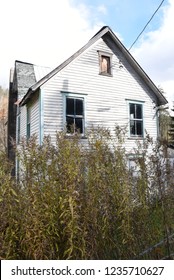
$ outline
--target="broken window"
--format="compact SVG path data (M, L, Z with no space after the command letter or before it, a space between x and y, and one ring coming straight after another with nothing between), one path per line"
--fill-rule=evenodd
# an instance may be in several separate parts
M84 99L82 98L80 98L66 97L66 125L67 133L71 134L70 133L74 134L76 132L83 134L84 132Z
M142 104L130 103L129 105L130 129L130 136L143 137L143 106Z
M104 73L111 74L110 71L110 57L105 56L101 56L101 73Z
M111 60L112 54L104 53L106 52L100 52L99 50L99 73L103 75L109 75L109 77L112 73L111 72Z

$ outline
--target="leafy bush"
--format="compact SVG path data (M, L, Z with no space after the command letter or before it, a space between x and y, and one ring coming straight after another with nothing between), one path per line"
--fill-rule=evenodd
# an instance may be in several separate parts
M160 147L153 143L148 136L144 142L135 149L134 154L137 170L128 170L128 157L124 148L124 130L116 127L114 136L107 130L101 128L91 130L86 140L81 139L78 134L68 139L64 133L58 133L56 145L52 146L50 137L45 137L42 146L37 145L37 140L34 136L27 142L24 138L16 154L20 165L19 176L20 180L16 181L10 174L10 164L1 153L0 181L0 257L4 259L117 259L150 258L164 257L171 254L171 247L168 241L158 254L140 254L147 248L152 246L165 237L169 236L173 229L174 208L173 177L173 171L168 161L164 157L165 147Z

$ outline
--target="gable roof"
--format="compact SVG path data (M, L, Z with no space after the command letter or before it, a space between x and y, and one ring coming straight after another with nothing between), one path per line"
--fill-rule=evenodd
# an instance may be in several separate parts
M89 40L87 44L86 44L80 49L70 57L57 67L42 78L34 84L29 88L27 94L25 95L20 103L21 106L25 105L31 97L32 94L45 83L60 71L64 68L76 58L92 45L98 40L104 36L106 35L110 36L123 55L124 55L134 69L141 77L149 87L154 93L157 98L158 102L158 105L163 105L169 102L166 99L160 91L141 67L117 37L113 32L108 26L104 26Z

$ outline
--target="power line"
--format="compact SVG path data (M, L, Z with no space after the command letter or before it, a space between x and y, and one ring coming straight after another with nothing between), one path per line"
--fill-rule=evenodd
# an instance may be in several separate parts
M129 52L130 50L133 46L138 40L139 38L142 34L146 28L153 18L162 5L165 0L163 0L153 14L143 29L135 40L132 44L130 48L129 47Z
M153 18L160 8L164 2L166 0L163 0L155 11L145 26L136 39L132 44L130 48L127 50L130 51L133 46L138 40L139 38L142 34L146 28ZM110 66L109 69L111 69L118 63L116 62ZM89 81L92 79L87 80Z
M144 31L155 15L162 5L165 0L163 0L153 14L150 19L145 26L134 42L133 42L131 46L128 50L129 52L130 50L137 41ZM80 87L83 83L83 86L87 84L88 82L93 80L95 77L93 78L89 78L86 82L82 82L80 85ZM116 64L121 62L121 60L118 61L120 62L116 62L112 64L109 68L110 69L112 69ZM104 71L102 72L101 73L101 74L105 72Z

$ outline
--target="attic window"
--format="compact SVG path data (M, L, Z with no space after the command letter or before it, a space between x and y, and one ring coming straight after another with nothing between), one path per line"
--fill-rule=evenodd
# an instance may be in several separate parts
M112 74L111 64L112 54L107 53L103 52L99 52L101 51L97 52L99 53L99 74L104 75L106 75L111 76Z

